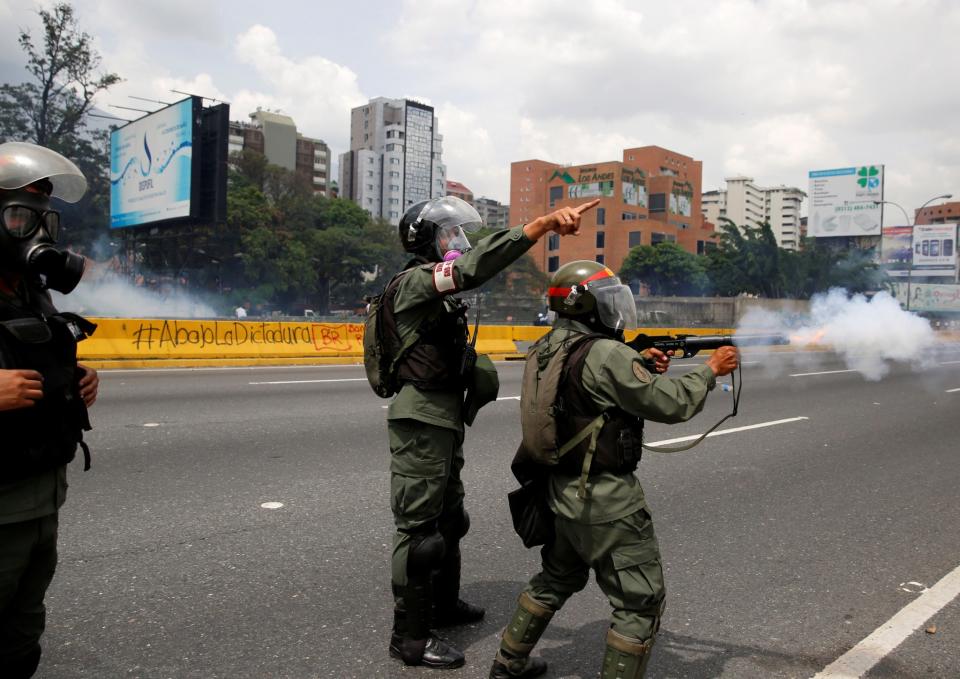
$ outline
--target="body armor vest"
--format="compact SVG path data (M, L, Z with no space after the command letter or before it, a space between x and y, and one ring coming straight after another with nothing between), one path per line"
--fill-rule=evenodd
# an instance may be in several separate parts
M440 301L441 311L426 318L416 332L416 338L405 349L401 344L394 309L397 290L404 275L398 275L389 283L384 293L383 324L384 337L396 358L396 375L398 384L411 383L422 390L439 390L462 389L464 385L461 368L467 343L466 305L457 299L446 297Z
M22 305L0 296L0 369L32 369L43 375L43 397L30 407L0 412L0 430L3 436L3 454L0 458L0 483L27 478L69 463L74 457L78 443L84 448L85 468L89 468L89 452L82 440L82 432L90 428L86 407L79 393L79 374L76 355L77 342L92 333L96 326L75 314L57 312L47 294L27 285L28 302Z
M606 419L597 437L596 447L590 468L590 475L604 471L622 474L634 472L642 456L643 419L629 414L619 409L606 410ZM564 441L572 439L576 434L589 425L603 412L585 391L582 384L582 375L586 357L596 339L583 341L572 351L566 362L558 391L556 406L559 411L557 422L559 438ZM589 446L589 439L583 441L559 460L558 469L564 474L577 475L581 473L585 455Z

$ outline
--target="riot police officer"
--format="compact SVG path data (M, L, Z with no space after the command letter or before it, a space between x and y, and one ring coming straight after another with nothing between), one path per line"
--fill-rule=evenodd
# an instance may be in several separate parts
M644 419L668 423L686 421L700 411L718 376L731 373L739 363L734 347L717 349L706 364L677 379L655 374L666 370L669 358L654 348L643 356L623 342L623 331L637 327L636 306L631 292L606 266L590 261L574 261L559 268L549 285L549 308L558 315L551 331L531 347L526 371L535 370L545 384L549 361L562 348L569 350L559 371L554 407L563 410L556 417L557 441L570 441L596 423L597 429L561 457L558 465L546 467L526 437L514 459L513 470L520 481L542 480L552 522L552 536L542 550L542 571L533 577L521 595L514 615L504 633L489 676L494 679L538 676L547 670L544 660L529 655L555 612L587 583L591 568L613 609L601 674L601 679L635 679L643 677L662 612L665 592L659 550L641 485L633 473L639 463ZM525 374L522 401L531 398L526 387L530 375Z
M66 464L72 460L78 445L82 445L89 466L88 451L82 441L82 431L89 428L86 409L96 401L99 381L95 371L76 362L76 342L93 331L94 326L77 315L57 313L46 289L69 293L79 281L84 269L84 258L56 247L60 215L50 207L51 196L73 203L86 191L86 180L78 168L62 155L34 144L11 142L0 145L0 430L3 440L0 462L0 676L11 679L32 677L41 656L40 638L45 626L44 596L57 564L58 511L66 495Z
M465 201L450 196L417 203L408 209L398 224L401 246L414 257L387 286L383 296L384 329L396 350L396 378L401 386L388 411L388 431L391 454L391 504L396 526L392 559L392 585L395 601L394 624L388 651L406 664L442 668L458 667L464 663L464 655L432 632L435 628L476 622L484 616L484 610L459 599L461 557L459 544L469 527L462 482L464 423L464 374L467 334L464 306L455 298L456 293L478 287L525 253L542 235L553 230L563 235L578 232L581 214L599 203L595 200L575 208L565 207L522 226L494 233L471 247L468 234L482 227L478 212Z

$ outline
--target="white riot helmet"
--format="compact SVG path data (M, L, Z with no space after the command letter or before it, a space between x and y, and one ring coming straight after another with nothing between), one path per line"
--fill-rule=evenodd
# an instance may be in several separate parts
M74 163L55 151L28 142L8 142L0 145L0 189L9 190L16 190L43 179L48 179L53 186L51 196L71 203L77 202L86 192L87 182L83 174Z

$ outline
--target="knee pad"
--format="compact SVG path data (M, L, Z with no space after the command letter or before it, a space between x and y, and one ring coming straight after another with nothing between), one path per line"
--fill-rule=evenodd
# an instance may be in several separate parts
M448 541L453 542L458 541L466 535L469 530L470 524L469 513L461 506L459 512L446 517L441 520L440 531Z
M415 536L414 540L409 549L407 559L407 575L412 576L421 576L426 575L440 566L446 551L444 538L435 528L432 532Z

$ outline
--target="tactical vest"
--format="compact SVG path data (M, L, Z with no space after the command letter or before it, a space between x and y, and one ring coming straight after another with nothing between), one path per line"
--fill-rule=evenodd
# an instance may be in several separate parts
M29 304L23 308L5 297L0 297L0 369L32 369L43 375L43 397L32 407L0 411L0 431L3 437L3 453L0 457L0 484L34 476L68 463L74 458L78 444L84 449L85 469L89 469L89 450L82 440L82 432L91 429L85 404L80 396L78 383L81 375L77 368L77 342L92 333L96 326L76 314L57 312L46 293L27 287Z
M603 413L605 420L597 436L595 449L589 471L590 475L605 471L620 474L630 473L636 470L642 454L643 419L616 408L604 411L597 405L583 387L582 374L587 355L597 338L581 342L568 356L558 388L557 409L558 439L568 441L595 421ZM560 458L557 469L564 474L581 475L585 455L589 449L590 439L586 438Z
M399 275L391 280L384 292L383 309L383 334L389 349L396 357L396 376L398 384L411 383L423 390L439 390L462 389L464 385L461 371L468 335L466 317L467 307L461 300L448 297L443 298L440 303L440 310L426 318L416 332L416 337L405 345L401 343L394 310L397 292L403 276Z

